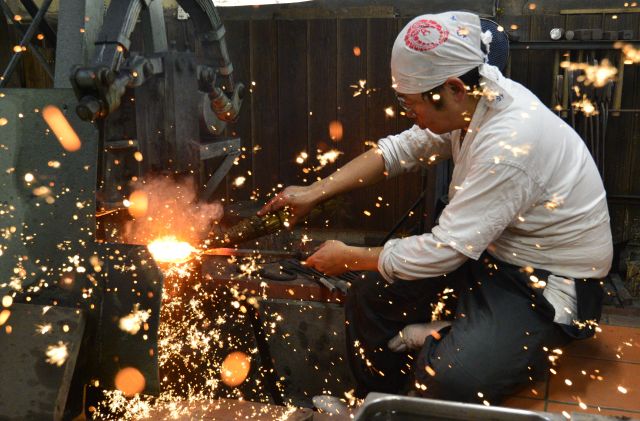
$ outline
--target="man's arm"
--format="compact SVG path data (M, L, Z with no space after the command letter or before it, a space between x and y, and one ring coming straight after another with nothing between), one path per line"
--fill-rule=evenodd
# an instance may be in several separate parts
M290 186L286 188L273 198L258 212L259 216L288 206L292 214L290 224L295 225L297 221L304 217L318 204L336 195L361 187L371 185L385 178L385 162L378 149L370 149L349 162L329 176L308 186Z
M378 267L378 262L379 256L383 249L382 247L361 247L349 246L340 241L330 240L322 244L315 253L306 260L306 264L328 275L338 275L347 271L376 271Z
M307 215L316 205L336 195L376 183L387 177L393 177L402 172L411 171L420 165L434 164L451 156L450 135L436 135L415 125L413 127L397 135L391 135L378 141L378 149L372 149L360 155L329 176L309 186L289 186L269 201L257 214L261 215L286 207L290 208L293 217L289 221L292 226Z
M383 157L378 149L370 149L349 162L329 176L323 179L318 181L310 186L317 196L322 198L320 201L326 200L334 196L365 186L371 185L377 183L385 178L385 166Z

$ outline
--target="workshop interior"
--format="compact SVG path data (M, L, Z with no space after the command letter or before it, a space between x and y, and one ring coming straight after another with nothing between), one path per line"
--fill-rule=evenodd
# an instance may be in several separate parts
M0 0L0 333L0 420L168 419L331 420L575 420L640 419L640 7L636 1L612 0L447 0L318 0L297 2L212 0ZM390 240L430 231L445 200L453 165L447 161L326 201L293 228L286 209L259 216L255 213L287 185L310 185L376 145L377 140L413 126L394 94L388 65L396 34L417 15L463 9L480 15L483 29L494 33L489 59L508 77L524 85L580 135L594 159L606 189L614 247L613 267L604 281L605 305L596 335L557 352L545 377L498 405L486 401L475 404L375 393L358 402L346 356L344 304L348 289L361 278L357 270L331 277L303 263L326 239L375 248ZM333 395L349 409L335 414L314 407L313 396Z

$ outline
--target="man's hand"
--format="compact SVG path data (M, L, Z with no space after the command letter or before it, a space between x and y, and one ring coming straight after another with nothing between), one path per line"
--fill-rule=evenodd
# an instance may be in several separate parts
M326 274L332 276L339 275L351 269L354 263L354 254L351 247L340 241L334 240L330 240L325 242L317 249L315 253L308 258L304 264Z
M292 215L289 221L291 228L300 220L307 216L311 211L320 201L314 189L310 186L288 186L274 197L258 211L258 215L262 216L267 213L279 210L285 207L288 207Z
M417 350L422 348L427 337L430 335L437 337L439 331L444 328L451 325L451 322L445 321L435 321L430 323L416 324L407 325L394 337L388 341L388 348L395 352L404 352L408 350Z
M382 249L381 247L371 248L349 246L340 241L334 240L324 242L315 253L306 260L305 264L331 276L335 276L351 270L364 270L373 271L377 270L378 259Z

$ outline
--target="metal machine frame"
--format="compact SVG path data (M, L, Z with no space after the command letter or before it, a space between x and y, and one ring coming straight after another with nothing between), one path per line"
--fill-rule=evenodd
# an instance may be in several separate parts
M70 79L80 103L75 109L82 120L98 122L103 146L103 175L100 197L105 210L121 207L122 191L115 192L111 187L126 184L126 174L115 175L109 163L125 153L132 156L132 149L140 150L145 158L137 176L154 172L180 174L197 174L196 181L201 200L211 200L214 193L240 152L240 139L224 137L226 124L237 119L242 103L244 84L234 82L233 69L226 46L224 26L213 3L205 0L180 0L179 4L190 16L197 32L196 52L180 52L168 47L161 0L114 0L109 5L91 63L86 66L77 66L72 69ZM110 136L104 122L111 118L119 118L123 113L118 113L128 89L142 100L135 103L136 136L121 138ZM130 51L132 33L141 16L145 50L144 55ZM214 172L207 173L206 161L220 157L225 157Z

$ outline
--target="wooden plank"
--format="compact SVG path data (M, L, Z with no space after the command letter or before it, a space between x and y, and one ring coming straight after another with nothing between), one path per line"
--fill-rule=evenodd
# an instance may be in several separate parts
M554 51L549 50L547 51L530 51L527 81L526 85L546 106L553 106L550 102L552 95L554 55ZM554 28L564 27L564 17L555 15L534 15L532 17L529 36L531 41L550 40L549 31Z
M337 161L340 167L365 151L366 123L367 110L366 103L367 90L371 87L367 82L361 87L361 81L366 81L367 75L367 27L366 20L358 19L338 19L338 53L337 57L338 65L338 119L341 123L343 128L343 138L338 144L338 148L344 153ZM348 225L355 228L371 229L372 219L364 215L363 211L368 209L370 211L373 204L361 188L348 195L344 195L339 199L348 201L343 206L349 210L350 221L333 221L343 228ZM359 56L353 52L357 48L360 52Z
M227 177L230 201L249 200L254 186L254 179L252 175L252 152L251 103L252 99L251 72L251 38L249 21L231 21L225 23L226 33L226 41L230 57L234 70L233 76L236 83L243 83L245 87L245 96L239 117L237 122L228 126L229 135L233 137L240 136L242 144L242 151L237 165L233 166ZM233 182L240 176L247 178L244 184L237 185Z
M308 128L308 142L309 157L304 167L317 167L316 153L317 149L323 152L337 148L337 142L331 139L329 132L329 124L337 119L337 19L318 19L309 21L308 72L309 111ZM336 169L336 165L332 164L317 172L311 172L307 178L307 183L312 183L318 177L326 177Z
M388 228L390 229L404 214L416 200L422 191L422 178L420 172L403 174L397 178L398 187L397 192L398 192L397 205L394 220ZM401 115L398 119L398 127L397 134L410 128L414 125L414 120ZM407 227L413 226L419 222L418 215L414 214L410 216L404 226L399 232L406 232ZM413 19L412 18L397 19L397 34ZM435 186L435 175L429 179L433 186Z
M0 77L4 73L5 69L9 62L13 54L13 48L20 42L17 36L17 32L12 25L9 25L3 15L0 19ZM21 59L15 68L11 77L6 86L8 88L24 87L24 65Z
M253 161L252 160L255 188L261 193L261 201L265 199L264 194L270 191L277 184L279 177L279 168L277 164L279 154L278 131L278 100L277 35L275 23L271 21L251 21L251 80L257 82L253 88L251 107L252 129Z
M367 50L367 80L369 85L378 89L373 94L367 97L367 113L366 138L373 142L392 134L396 134L399 109L391 83L390 62L392 47L398 32L396 19L370 19L368 23ZM389 230L397 219L399 180L395 178L367 189L369 203L374 203L371 208L372 216L375 220L378 229ZM387 114L386 109L391 109L393 116ZM382 201L378 201L378 197L382 197Z
M638 158L636 150L640 141L637 131L638 117L637 113L621 113L618 117L609 116L605 150L605 186L609 195L630 194L633 184L636 195L640 190L640 183L632 177L640 177L640 171L636 165ZM638 78L639 74L637 66L624 66L622 108L638 108L640 94L637 92L639 84ZM622 14L616 19L612 19L611 15L606 15L604 19L604 30L632 29L638 31L639 19L638 15ZM613 65L617 65L618 54L612 54ZM625 238L629 235L628 226L625 226ZM627 213L625 219L630 218Z
M508 66L505 72L507 77L524 85L527 86L528 82L528 73L530 58L530 51L524 50L512 50L510 52L510 56ZM511 25L517 25L517 32L519 37L519 41L525 42L530 40L530 34L531 16L506 16L500 23L506 28L511 28Z
M623 8L605 8L583 9L561 9L559 14L574 15L580 15L595 14L600 15L604 14L621 13L640 13L640 8L634 7L628 7Z
M278 101L279 139L280 151L278 160L280 180L284 185L301 184L303 174L300 167L295 163L296 157L302 152L308 152L307 143L308 130L307 63L307 47L308 27L306 21L277 21L278 45Z

